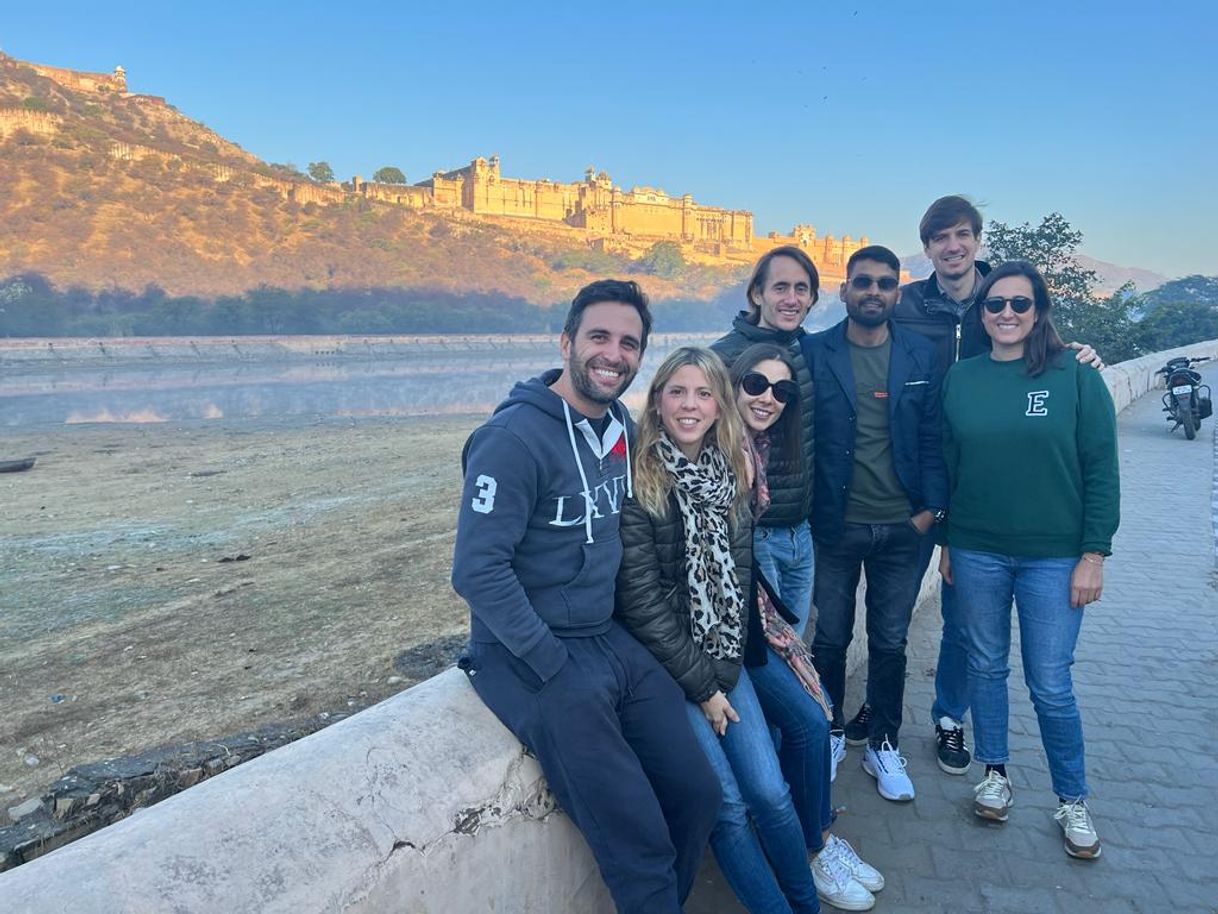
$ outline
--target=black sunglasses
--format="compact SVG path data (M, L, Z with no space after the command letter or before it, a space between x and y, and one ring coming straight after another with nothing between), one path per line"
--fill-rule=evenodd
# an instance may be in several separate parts
M878 286L881 291L888 292L895 290L899 286L899 281L896 277L886 276L877 278L866 275L859 275L854 277L850 280L850 284L855 290L862 291L866 291L874 284Z
M1016 314L1023 314L1033 307L1034 303L1033 299L1025 296L1018 296L1006 298L994 296L985 299L982 303L986 310L992 314L1000 314L1008 304Z
M785 404L795 399L798 395L798 386L793 380L785 379L772 382L764 375L758 372L748 372L741 379L741 387L749 396L759 396L772 386L774 399L780 403Z

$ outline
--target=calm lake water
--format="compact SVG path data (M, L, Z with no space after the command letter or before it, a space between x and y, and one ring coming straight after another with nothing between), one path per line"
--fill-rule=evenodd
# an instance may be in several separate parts
M268 360L213 353L188 358L132 357L131 352L72 352L66 343L58 344L67 356L56 359L8 357L0 344L0 427L15 428L84 423L165 423L216 420L410 416L489 412L515 383L559 364L557 342L530 337L500 337L491 348L450 341L413 344L385 357L376 350L340 346L315 357L303 351ZM665 354L679 345L706 345L719 334L654 336L626 401L634 407ZM150 352L180 352L185 348L180 340L174 346L148 347Z

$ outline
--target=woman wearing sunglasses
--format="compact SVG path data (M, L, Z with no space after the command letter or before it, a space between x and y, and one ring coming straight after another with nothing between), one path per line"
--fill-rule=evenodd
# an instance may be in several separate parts
M1086 860L1100 856L1100 841L1087 807L1083 732L1070 672L1085 606L1101 597L1104 562L1119 522L1119 485L1115 411L1102 375L1068 357L1051 318L1052 305L1045 280L1031 263L1016 261L1001 265L987 276L978 293L982 325L992 344L992 352L955 364L944 382L945 453L952 489L941 571L961 601L968 652L969 698L975 725L975 758L986 765L985 778L975 788L974 813L990 821L1005 822L1014 797L1008 774L1008 681L1012 599L1019 623L1024 673L1037 717L1058 806L1054 816L1062 828L1066 853Z
M688 347L675 350L657 370L637 425L633 464L634 495L622 507L623 558L617 581L617 613L622 622L650 649L684 690L694 731L721 780L724 799L710 843L725 877L749 912L818 912L818 892L835 905L849 910L869 910L875 901L864 880L877 890L884 884L881 875L861 861L846 842L830 835L828 714L809 655L760 576L755 576L752 554L753 447L744 432L724 363L711 350ZM790 403L796 421L799 407L789 395L790 371L779 347L765 347L764 358L752 363L772 372L785 403L776 398L773 382L753 398L763 431L775 423ZM783 731L783 758L780 764L766 718ZM818 853L810 869L808 849Z

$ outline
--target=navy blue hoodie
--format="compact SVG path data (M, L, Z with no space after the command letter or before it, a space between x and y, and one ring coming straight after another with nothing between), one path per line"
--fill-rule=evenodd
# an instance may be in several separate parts
M620 400L611 405L609 426L599 440L589 421L548 388L561 374L557 368L527 382L518 383L488 421L473 432L463 450L464 483L453 562L452 585L471 607L471 640L501 643L530 666L543 682L554 676L568 658L561 638L597 635L608 631L614 607L615 578L620 561L619 511L630 488L628 449L631 420Z

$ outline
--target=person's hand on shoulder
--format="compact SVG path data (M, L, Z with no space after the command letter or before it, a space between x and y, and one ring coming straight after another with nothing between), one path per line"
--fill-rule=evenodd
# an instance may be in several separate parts
M1076 360L1083 364L1089 365L1097 370L1101 370L1106 366L1099 354L1092 346L1075 341L1068 344L1068 348L1076 351Z

